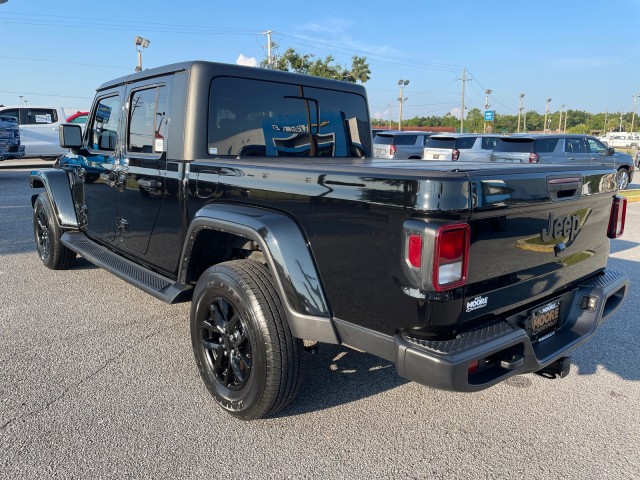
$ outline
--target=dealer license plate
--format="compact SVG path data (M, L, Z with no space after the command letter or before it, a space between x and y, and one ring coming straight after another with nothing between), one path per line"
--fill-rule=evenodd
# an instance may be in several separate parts
M561 300L557 299L534 309L527 321L527 332L532 340L533 341L540 341L545 339L552 335L560 323L561 311Z

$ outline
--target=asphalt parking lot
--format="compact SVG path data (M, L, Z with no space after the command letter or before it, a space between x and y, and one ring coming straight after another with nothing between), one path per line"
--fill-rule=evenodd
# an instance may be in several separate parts
M574 352L572 372L565 380L547 380L534 375L518 376L481 393L465 394L433 390L401 379L387 361L342 347L322 345L317 355L307 355L305 380L297 400L276 418L244 424L221 411L207 392L195 369L188 328L188 304L168 306L81 259L68 271L50 271L41 264L33 246L28 171L39 163L0 163L0 475L2 479L81 478L521 478L533 479L640 478L640 301L636 295L640 280L640 203L629 204L624 238L612 241L610 267L631 276L632 286L627 303L603 326L594 339Z

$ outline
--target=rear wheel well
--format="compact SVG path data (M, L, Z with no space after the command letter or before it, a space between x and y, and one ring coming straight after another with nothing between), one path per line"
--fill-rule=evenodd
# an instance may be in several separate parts
M242 259L249 259L267 265L264 255L258 243L248 238L228 232L205 228L199 232L192 246L185 279L187 283L195 284L199 278L209 267L226 261Z

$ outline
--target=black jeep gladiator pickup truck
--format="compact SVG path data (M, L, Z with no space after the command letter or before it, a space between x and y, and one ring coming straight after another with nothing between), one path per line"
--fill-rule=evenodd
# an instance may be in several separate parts
M627 277L606 269L610 240L624 230L626 200L616 195L616 171L600 166L473 164L371 159L372 140L365 89L359 85L263 69L204 62L187 62L151 69L105 83L97 91L84 135L78 125L62 125L61 146L72 149L51 168L32 172L31 187L45 190L33 197L35 242L44 265L55 270L70 267L77 254L167 303L191 301L191 335L196 364L209 391L224 410L244 420L266 417L291 402L301 383L302 351L318 342L348 345L394 362L401 376L434 388L471 392L484 389L517 374L536 372L563 377L569 370L568 352L591 337L602 322L623 303L630 287Z

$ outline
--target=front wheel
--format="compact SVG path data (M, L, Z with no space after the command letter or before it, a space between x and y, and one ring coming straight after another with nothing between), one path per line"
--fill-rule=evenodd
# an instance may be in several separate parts
M617 175L617 179L618 189L622 190L626 189L629 184L630 178L629 172L626 168L622 167L622 168L618 169Z
M62 233L54 213L50 198L46 192L38 195L34 205L33 227L34 231L34 237L38 253L43 263L49 268L55 270L68 268L72 265L76 257L76 253L62 244L60 238Z
M297 393L301 379L301 340L294 338L289 328L282 305L267 267L257 262L248 260L237 260L216 265L206 270L199 279L193 295L190 324L192 345L197 366L208 390L223 409L242 420L252 420L266 417L275 413L290 403Z

